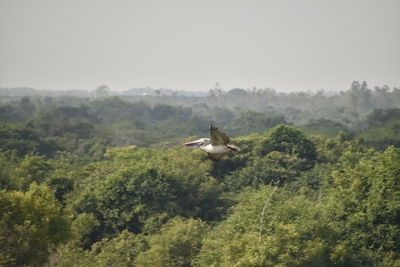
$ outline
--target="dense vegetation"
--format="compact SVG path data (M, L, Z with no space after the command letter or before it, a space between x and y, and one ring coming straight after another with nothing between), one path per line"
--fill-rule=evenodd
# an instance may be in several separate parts
M370 90L366 84L354 82L350 90L334 95L303 93L279 94L271 90L211 90L208 96L166 95L109 96L105 87L101 87L93 96L62 96L22 95L13 96L3 89L0 110L0 266L308 266L400 266L400 90L386 87ZM183 147L178 144L196 137L206 136L212 122L233 137L232 142L243 150L239 153L231 154L218 162L209 161L203 151Z

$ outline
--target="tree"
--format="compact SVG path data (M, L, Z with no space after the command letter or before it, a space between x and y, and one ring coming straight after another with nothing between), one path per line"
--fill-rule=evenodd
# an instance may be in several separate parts
M298 157L306 160L309 167L312 166L317 156L316 151L315 144L309 139L298 129L291 126L284 125L280 125L266 132L265 137L266 135L265 141L260 144L256 149L261 155L265 155L272 151L276 151L286 153L290 155L297 155Z
M330 188L327 215L333 221L341 220L342 224L340 228L344 240L340 243L341 251L337 251L337 258L352 257L363 265L365 260L371 261L377 264L384 264L388 266L397 266L400 262L400 257L396 251L400 251L400 193L400 150L390 147L381 154L372 150L367 153L356 163L349 157L343 159L341 169L332 173L335 187ZM355 255L347 255L344 251Z
M139 254L136 260L136 266L191 266L194 259L199 252L202 244L202 240L209 228L207 224L199 220L191 219L182 219L181 217L177 217L170 220L164 225L163 225L159 234L152 235L148 239L149 249Z
M201 251L196 260L197 265L202 266L355 266L397 266L400 262L399 250L400 178L400 149L388 148L384 153L371 151L360 156L359 152L344 151L339 164L329 170L325 179L329 182L325 187L319 188L317 194L307 194L309 190L291 191L290 187L276 188L261 185L257 190L251 189L243 190L237 197L238 204L232 208L230 215L205 236Z
M13 171L12 179L14 180L17 185L19 190L25 191L29 189L30 185L34 182L39 184L45 181L46 177L51 173L52 169L51 165L41 156L25 156L23 159Z
M340 133L341 132L349 132L348 128L344 125L338 122L326 119L319 119L317 120L312 120L305 125L304 128L304 132L308 134L318 134L323 135L330 138L334 137Z
M31 101L30 97L23 97L20 102L20 106L19 110L20 110L21 117L25 119L30 118L35 111L36 107Z
M95 92L97 97L106 97L108 96L110 92L110 88L106 85L102 85L97 87Z
M53 142L45 140L41 138L36 130L29 126L23 124L15 123L8 123L6 124L0 124L0 149L5 150L15 150L18 156L23 156L28 154L38 152L47 155L51 155L57 147Z
M63 215L60 207L47 187L32 184L28 192L8 191L0 191L0 244L0 264L10 266L23 266L27 265L34 266L41 266L47 261L51 251L61 244L67 241L70 236L70 228L68 220Z
M285 120L283 116L270 115L270 116L263 113L252 111L247 111L240 113L238 117L232 122L232 126L233 130L236 135L245 135L253 133L257 133L262 134L267 130L281 124L285 123Z
M366 120L367 124L366 128L360 131L364 139L366 144L371 145L377 148L382 150L391 145L398 147L400 147L400 109L390 109L386 110L375 110L368 116Z
M295 177L299 176L305 165L305 160L293 155L291 155L276 151L272 151L264 157L248 162L246 166L231 174L226 176L225 183L229 186L230 190L237 190L241 188L249 186L257 188L261 185L275 184L279 184L283 185L285 183L292 182Z
M82 188L78 187L77 192L72 204L77 213L90 213L100 222L102 231L96 238L100 238L126 229L134 234L155 232L167 219L178 215L186 217L195 217L210 221L218 219L224 206L224 202L219 199L222 188L216 180L209 174L211 163L204 160L205 155L198 151L188 150L183 153L182 148L176 148L163 151L158 151L150 149L122 148L116 148L109 151L106 155L108 159L91 166L91 174L82 183Z
M12 174L17 164L17 159L15 151L8 151L6 152L0 151L0 188L9 190L13 189L17 189L18 185L14 179L12 179Z

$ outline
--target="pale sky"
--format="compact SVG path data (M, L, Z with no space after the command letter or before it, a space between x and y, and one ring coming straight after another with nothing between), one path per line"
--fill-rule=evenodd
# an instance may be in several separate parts
M400 0L195 0L63 0L0 0L0 87L26 86L41 89L82 89L93 90L98 86L104 84L117 91L140 87L167 88L196 91L209 90L218 82L222 88L228 90L234 88L270 87L279 91L318 90L335 91L348 89L353 80L366 81L370 87L386 85L400 88Z

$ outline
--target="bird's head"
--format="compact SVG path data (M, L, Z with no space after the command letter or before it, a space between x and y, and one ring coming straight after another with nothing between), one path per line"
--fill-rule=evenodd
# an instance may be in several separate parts
M182 145L185 146L194 148L198 148L206 145L210 143L209 139L207 138L203 138L193 141L185 143Z

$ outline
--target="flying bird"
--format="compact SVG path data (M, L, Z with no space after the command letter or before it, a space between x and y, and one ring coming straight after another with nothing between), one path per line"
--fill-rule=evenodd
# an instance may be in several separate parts
M208 153L208 158L214 161L217 161L230 151L240 151L240 148L234 145L230 144L229 145L230 139L225 133L221 131L215 126L211 125L210 130L210 135L211 139L209 138L201 138L197 140L183 144L184 146L203 149Z

